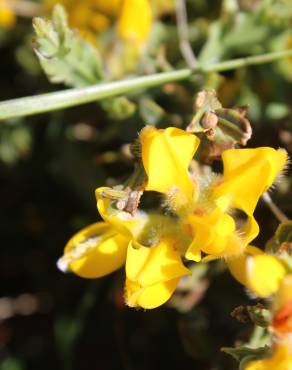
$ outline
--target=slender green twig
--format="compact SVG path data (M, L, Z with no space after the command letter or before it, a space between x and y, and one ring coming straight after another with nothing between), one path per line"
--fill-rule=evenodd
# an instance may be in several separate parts
M255 326L248 344L248 347L252 348L256 348L261 347L266 339L265 337L266 329L264 328L265 327Z
M176 3L176 10L177 28L178 32L180 49L183 56L187 64L190 68L194 68L197 64L197 60L191 46L189 39L188 23L187 16L187 12L186 7L185 0L177 0Z
M269 193L265 192L262 196L262 198L268 207L278 220L280 222L286 222L290 220L273 201Z
M292 49L289 50L230 60L205 66L199 65L192 69L183 69L175 71L161 73L119 81L104 83L81 88L69 89L57 92L10 100L0 103L0 120L32 115L71 107L125 94L133 91L157 86L172 82L189 78L194 74L201 73L220 72L234 69L252 65L267 63L283 58L292 56Z

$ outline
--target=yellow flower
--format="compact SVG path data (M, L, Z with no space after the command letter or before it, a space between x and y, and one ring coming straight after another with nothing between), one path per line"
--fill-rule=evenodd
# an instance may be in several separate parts
M96 190L97 205L99 212L105 221L110 224L113 228L131 240L128 247L126 262L126 272L125 299L128 305L132 307L141 307L145 309L154 308L166 302L172 295L177 285L179 278L184 275L191 273L183 264L181 260L182 251L186 243L185 236L180 234L175 219L163 215L150 213L148 214L138 211L133 215L115 208L110 195L118 197L118 191L115 195L115 190L103 187Z
M258 233L258 226L253 217L253 211L260 196L272 183L275 177L285 164L286 153L269 148L230 151L224 155L224 177L212 176L208 179L198 176L192 179L188 168L199 144L199 139L195 136L173 127L163 130L147 127L140 134L142 160L147 176L145 190L163 193L166 197L165 205L171 212L162 213L144 212L138 209L131 213L124 210L131 196L136 195L126 190L103 187L96 189L97 208L104 221L90 226L80 231L68 242L63 256L59 262L59 266L64 269L69 268L80 276L91 278L105 275L126 264L125 298L128 305L148 309L157 307L167 301L175 290L179 278L190 273L182 262L182 255L192 260L200 261L202 251L211 258L223 256L238 255L243 252L246 246ZM265 255L252 246L245 249L250 255L231 260L231 265L241 266L242 272L233 274L259 296L266 296L274 292L285 273L285 269L275 257ZM243 227L238 228L234 218L230 212L230 208L238 208L244 211L248 218ZM267 266L270 275L269 280L263 268ZM246 194L248 199L242 199ZM251 189L248 194L246 188Z
M97 222L81 230L70 239L65 248L63 257L60 258L58 262L58 267L65 272L68 268L78 275L84 278L97 278L108 274L120 268L125 263L127 247L130 240L115 230L108 224L104 222Z
M16 18L14 13L12 9L9 5L9 0L0 0L0 29L1 27L6 28L10 28L15 24Z
M275 178L283 168L287 159L286 151L269 148L247 149L236 149L226 150L223 154L224 173L222 177L216 176L205 179L202 175L192 179L188 171L189 164L199 144L199 139L195 136L175 128L169 128L162 130L148 127L141 131L140 139L142 148L142 160L148 179L145 189L161 192L166 195L168 205L178 216L183 230L193 239L186 253L186 257L191 260L201 261L201 252L211 256L204 259L225 257L242 253L246 245L257 236L259 228L252 214L260 197L271 185ZM233 209L239 209L246 214L247 220L241 228L237 228L233 217L229 211Z
M283 343L279 345L279 346L275 351L271 357L259 360L249 362L244 368L244 370L292 370L292 356L291 352L287 343Z
M83 0L77 2L73 0L46 0L47 9L50 10L57 3L63 4L68 12L70 25L79 29L81 33L92 41L96 39L97 34L106 30L116 23L117 36L123 40L129 42L134 42L138 47L143 45L148 39L152 26L152 12L150 0Z
M171 240L161 240L158 244L151 247L146 247L132 243L129 246L127 255L126 270L126 274L127 278L126 282L125 297L127 304L132 307L142 307L146 309L151 309L161 305L167 301L171 296L176 288L179 278L192 273L183 264L181 260L180 254Z
M147 309L154 308L164 303L169 299L175 289L180 277L191 273L181 262L181 247L184 243L184 237L178 241L175 220L158 214L149 214L139 211L134 215L114 208L114 200L110 198L116 196L117 200L122 192L104 187L96 190L98 210L106 222L98 222L83 229L73 236L66 245L63 255L58 262L59 268L64 271L69 270L84 278L94 278L103 276L116 270L126 263L126 273L125 296L127 304L132 307L141 307Z
M231 258L227 262L231 273L237 280L258 296L265 298L277 292L282 281L286 273L286 270L282 263L274 256L268 255L266 254L256 247L248 246L246 249L245 254L239 257Z

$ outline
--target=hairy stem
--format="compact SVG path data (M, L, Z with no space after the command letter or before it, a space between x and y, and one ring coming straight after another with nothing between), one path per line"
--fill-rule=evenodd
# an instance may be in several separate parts
M292 49L289 50L235 59L208 65L198 65L192 69L183 69L175 71L161 73L130 79L99 84L81 88L68 89L56 92L21 98L5 101L0 104L0 120L8 119L27 116L76 106L88 103L129 93L138 90L159 86L167 83L186 79L190 78L193 74L203 73L220 72L239 68L252 65L267 63L287 57L292 57Z

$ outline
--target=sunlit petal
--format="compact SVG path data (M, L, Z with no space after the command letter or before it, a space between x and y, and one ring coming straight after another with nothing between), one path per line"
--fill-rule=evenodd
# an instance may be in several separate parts
M199 144L199 140L197 137L177 128L171 127L164 130L158 130L152 127L147 127L141 131L140 139L142 146L142 157L143 163L148 179L146 190L151 190L166 193L175 188L179 189L183 195L190 199L192 198L194 187L188 172L189 165Z
M145 308L154 308L166 302L171 296L176 287L178 280L181 276L187 275L192 273L183 264L179 253L173 245L168 241L162 241L158 244L149 248L139 245L130 244L128 249L126 267L126 273L127 277L125 294L128 306L137 306Z
M247 287L259 297L267 297L274 293L278 290L280 284L286 272L286 271L283 265L276 257L269 255L264 254L260 254L253 257L247 257L246 279Z
M133 307L140 307L146 309L152 309L158 307L166 302L171 297L175 290L177 286L179 279L174 279L164 282L154 284L146 287L142 287L138 284L127 279L125 287L125 298L128 306Z
M149 0L124 0L122 3L118 20L117 29L119 36L123 39L131 41L136 42L140 44L144 42L148 39L151 29L152 25L152 12L151 5Z
M85 278L97 278L108 274L118 269L125 263L127 248L129 241L126 237L118 233L109 225L103 222L98 222L87 227L81 230L70 239L65 248L63 257L58 262L59 267L61 268L67 264L70 270L71 270L78 275Z
M226 150L222 155L224 166L224 174L222 183L215 187L213 195L215 199L228 195L232 195L232 207L241 209L248 215L252 215L260 197L272 184L276 177L285 166L287 159L287 155L286 151L281 149L277 150L267 147L252 149L234 149Z
M242 284L246 286L247 284L247 278L246 274L247 266L247 260L248 256L252 256L260 254L264 254L264 252L260 249L254 246L253 246L248 245L245 250L245 253L237 256L233 256L227 259L226 262L230 271L230 272L234 278Z

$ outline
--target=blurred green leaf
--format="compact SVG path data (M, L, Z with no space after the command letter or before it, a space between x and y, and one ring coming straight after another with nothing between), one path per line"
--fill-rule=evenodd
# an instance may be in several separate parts
M36 35L36 46L35 51L45 72L52 83L63 83L68 86L80 87L99 82L103 77L102 66L100 56L97 50L85 39L79 37L77 33L72 30L68 27L67 14L62 6L56 5L53 11L52 20L45 20L41 18L34 18L33 25Z
M24 368L21 361L18 359L14 357L9 357L2 361L1 366L1 370L23 370Z
M111 99L107 99L103 101L100 102L101 106L109 113L109 117L113 119L125 119L133 115L136 110L136 105L127 98L125 97L116 97L118 98Z
M270 29L266 25L259 23L258 17L254 16L250 14L241 13L237 15L233 27L230 28L228 32L225 36L223 40L225 50L232 49L238 50L242 51L243 48L250 48L250 46L261 43L266 37Z
M289 114L289 108L286 104L279 102L272 102L266 106L266 114L269 119L277 120L282 119Z
M165 113L163 109L153 100L152 99L147 97L144 97L140 100L139 105L139 110L142 117L145 123L145 124L152 125L156 126L161 120L163 116Z
M31 130L27 126L21 125L14 125L10 125L2 126L0 130L0 159L4 162L9 165L13 164L23 156L27 155L30 149L32 143Z
M199 55L198 60L200 63L204 64L215 63L221 60L222 56L224 53L224 48L222 42L222 25L221 21L217 21L210 25L209 30L209 35L207 41L203 47Z

